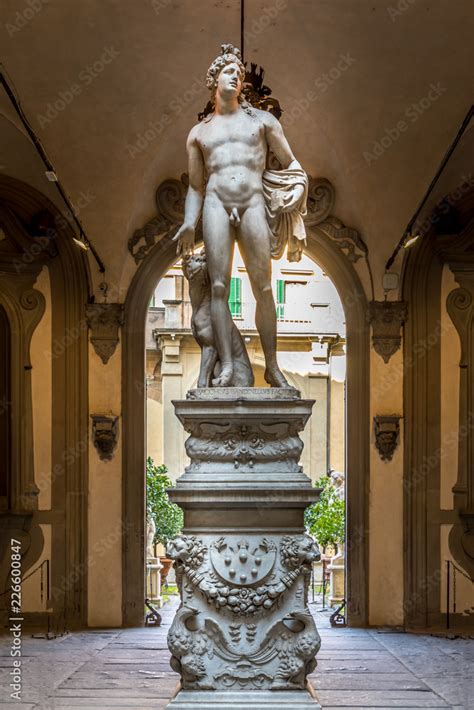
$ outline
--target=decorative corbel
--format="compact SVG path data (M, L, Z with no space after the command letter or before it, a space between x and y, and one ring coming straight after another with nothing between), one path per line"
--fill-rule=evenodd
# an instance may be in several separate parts
M110 461L117 444L118 428L118 416L110 416L91 414L92 424L92 436L93 442L101 460L106 461Z
M408 304L404 301L373 301L369 303L368 317L368 321L372 326L372 342L374 349L383 359L385 363L388 363L393 354L400 348L401 342L401 327L406 322L408 315Z
M374 418L374 425L375 445L383 461L388 461L392 460L393 455L398 445L400 430L400 415L376 415Z
M177 231L178 226L182 223L184 215L184 205L188 183L188 176L183 174L180 180L168 179L160 183L156 191L155 198L157 209L157 214L141 228L136 230L133 235L128 241L128 248L137 265L145 258L147 254L154 246L159 236L169 237Z
M119 341L119 329L123 324L123 304L116 303L86 304L86 318L88 326L90 330L90 340L94 347L95 351L101 359L104 364L106 364L114 352Z

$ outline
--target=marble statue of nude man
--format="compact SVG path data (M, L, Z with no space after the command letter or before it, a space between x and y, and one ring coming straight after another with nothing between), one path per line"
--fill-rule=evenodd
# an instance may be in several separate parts
M295 212L306 200L304 178L295 180L282 191L276 190L270 204L266 204L262 177L266 167L269 150L275 156L284 172L306 176L291 150L279 122L271 113L248 106L241 95L245 71L238 48L223 44L221 55L209 67L206 83L213 93L214 112L191 129L187 142L189 185L185 203L184 222L174 238L178 241L178 252L184 256L193 252L196 226L202 211L204 243L212 292L211 317L221 369L218 377L213 380L213 386L225 387L230 385L233 373L232 356L232 318L228 303L234 246L237 239L256 301L256 323L265 357L265 380L273 387L289 387L277 363L276 351L277 331L276 311L271 282L272 234L268 219L268 209L274 208L278 215Z

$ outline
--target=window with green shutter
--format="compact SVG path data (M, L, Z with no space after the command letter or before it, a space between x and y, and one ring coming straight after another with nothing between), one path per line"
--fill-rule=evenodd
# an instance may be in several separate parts
M276 307L277 319L282 320L285 318L285 312L286 290L286 282L283 280L277 280L276 285Z
M236 318L241 318L242 316L241 286L241 278L237 277L231 277L229 299L229 305L232 316Z

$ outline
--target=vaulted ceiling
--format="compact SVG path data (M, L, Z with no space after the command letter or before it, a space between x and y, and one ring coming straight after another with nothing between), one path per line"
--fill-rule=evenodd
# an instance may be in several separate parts
M282 105L284 130L296 155L310 175L328 177L336 188L336 214L348 224L357 228L368 244L372 266L378 276L414 212L473 100L474 10L470 0L245 0L245 59L265 67L265 82ZM107 280L124 292L136 267L126 248L131 233L154 214L154 192L161 179L180 176L186 169L185 138L209 97L202 78L223 41L240 44L240 0L32 0L25 2L3 0L0 21L2 62L25 111L73 202L77 205L88 234L107 266ZM0 101L0 171L28 182L55 199L39 159L2 91ZM449 190L473 164L473 144L472 137L459 146L457 163L449 175ZM380 278L376 275L376 287L380 296Z

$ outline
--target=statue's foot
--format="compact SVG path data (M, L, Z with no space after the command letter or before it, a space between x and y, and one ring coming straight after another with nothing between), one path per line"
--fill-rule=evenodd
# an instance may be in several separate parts
M275 367L266 369L264 376L265 381L272 387L291 388L291 386L288 382L279 368L276 365Z
M230 386L233 376L233 368L232 363L227 363L222 366L221 372L218 377L212 380L213 387L226 387Z

